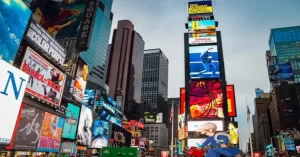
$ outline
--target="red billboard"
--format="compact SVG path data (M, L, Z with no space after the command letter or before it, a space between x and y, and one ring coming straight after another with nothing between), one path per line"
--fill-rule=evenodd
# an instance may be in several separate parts
M184 114L185 112L185 103L186 99L185 94L185 88L180 88L180 114Z
M234 85L226 85L227 100L228 110L228 117L235 117L237 116L236 107L235 94Z
M224 118L223 107L223 92L221 86L221 82L216 80L207 80L205 81L191 81L190 86L190 106L191 117L192 119L211 118Z

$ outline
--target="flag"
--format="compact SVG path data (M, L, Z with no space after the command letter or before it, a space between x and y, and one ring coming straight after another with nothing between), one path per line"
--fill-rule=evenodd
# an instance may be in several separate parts
M248 104L247 105L247 120L248 124L250 120L250 110Z

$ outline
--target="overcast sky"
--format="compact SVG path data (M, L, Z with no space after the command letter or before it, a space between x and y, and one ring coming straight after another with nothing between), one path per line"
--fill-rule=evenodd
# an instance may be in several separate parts
M265 53L268 48L268 41L271 28L286 27L300 25L300 0L213 0L215 19L220 22L218 28L222 33L223 48L225 63L226 77L228 84L235 84L236 96L240 134L242 138L243 148L245 148L249 133L246 121L246 97L248 101L252 115L254 111L254 102L255 94L254 89L258 87L264 89L266 93L270 90L265 59ZM184 48L183 33L187 31L184 24L187 22L187 4L188 0L114 0L113 5L114 16L112 29L117 28L117 21L126 19L131 21L135 26L135 30L140 33L145 42L146 49L157 48L161 48L162 50L169 59L169 97L179 97L179 88L184 86Z

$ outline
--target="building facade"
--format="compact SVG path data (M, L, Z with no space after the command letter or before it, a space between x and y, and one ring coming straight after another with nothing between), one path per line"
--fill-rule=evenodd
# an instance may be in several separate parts
M168 130L165 124L145 124L145 130L143 133L143 137L149 138L148 139L148 140L153 142L153 144L148 147L156 148L155 149L155 156L160 156L161 149L162 150L168 149Z

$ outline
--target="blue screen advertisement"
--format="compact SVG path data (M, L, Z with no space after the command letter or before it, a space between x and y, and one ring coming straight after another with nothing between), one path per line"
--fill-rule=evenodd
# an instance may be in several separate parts
M219 63L218 50L216 45L213 45L209 46L193 46L189 47L189 55L190 61L189 60L190 69L190 78L193 79L197 79L204 78L204 79L208 78L212 78L217 79L215 78L220 78Z
M5 61L11 63L13 63L14 60L26 28L30 17L31 15L31 10L21 1L23 0L0 0L0 35L1 33L0 40L0 58L1 58Z
M92 144L91 147L94 148L99 148L106 147L108 143L110 132L110 123L106 121L100 120L96 120L94 121L93 132Z
M96 95L96 90L94 90L86 89L83 97L82 104L87 107L88 107L92 110L94 110L95 101Z
M67 118L66 118L64 127L62 137L65 138L74 140L76 138L76 134L78 122L78 120L80 112L80 107L74 105L70 103L68 103L67 109L65 113L65 114Z
M289 137L285 138L284 137L284 141L285 149L289 151L295 151L296 148L294 142L293 138Z
M276 64L268 66L269 76L270 81L273 82L278 81L282 81L293 80L294 78L294 76L292 68L291 63L283 63L281 64Z

